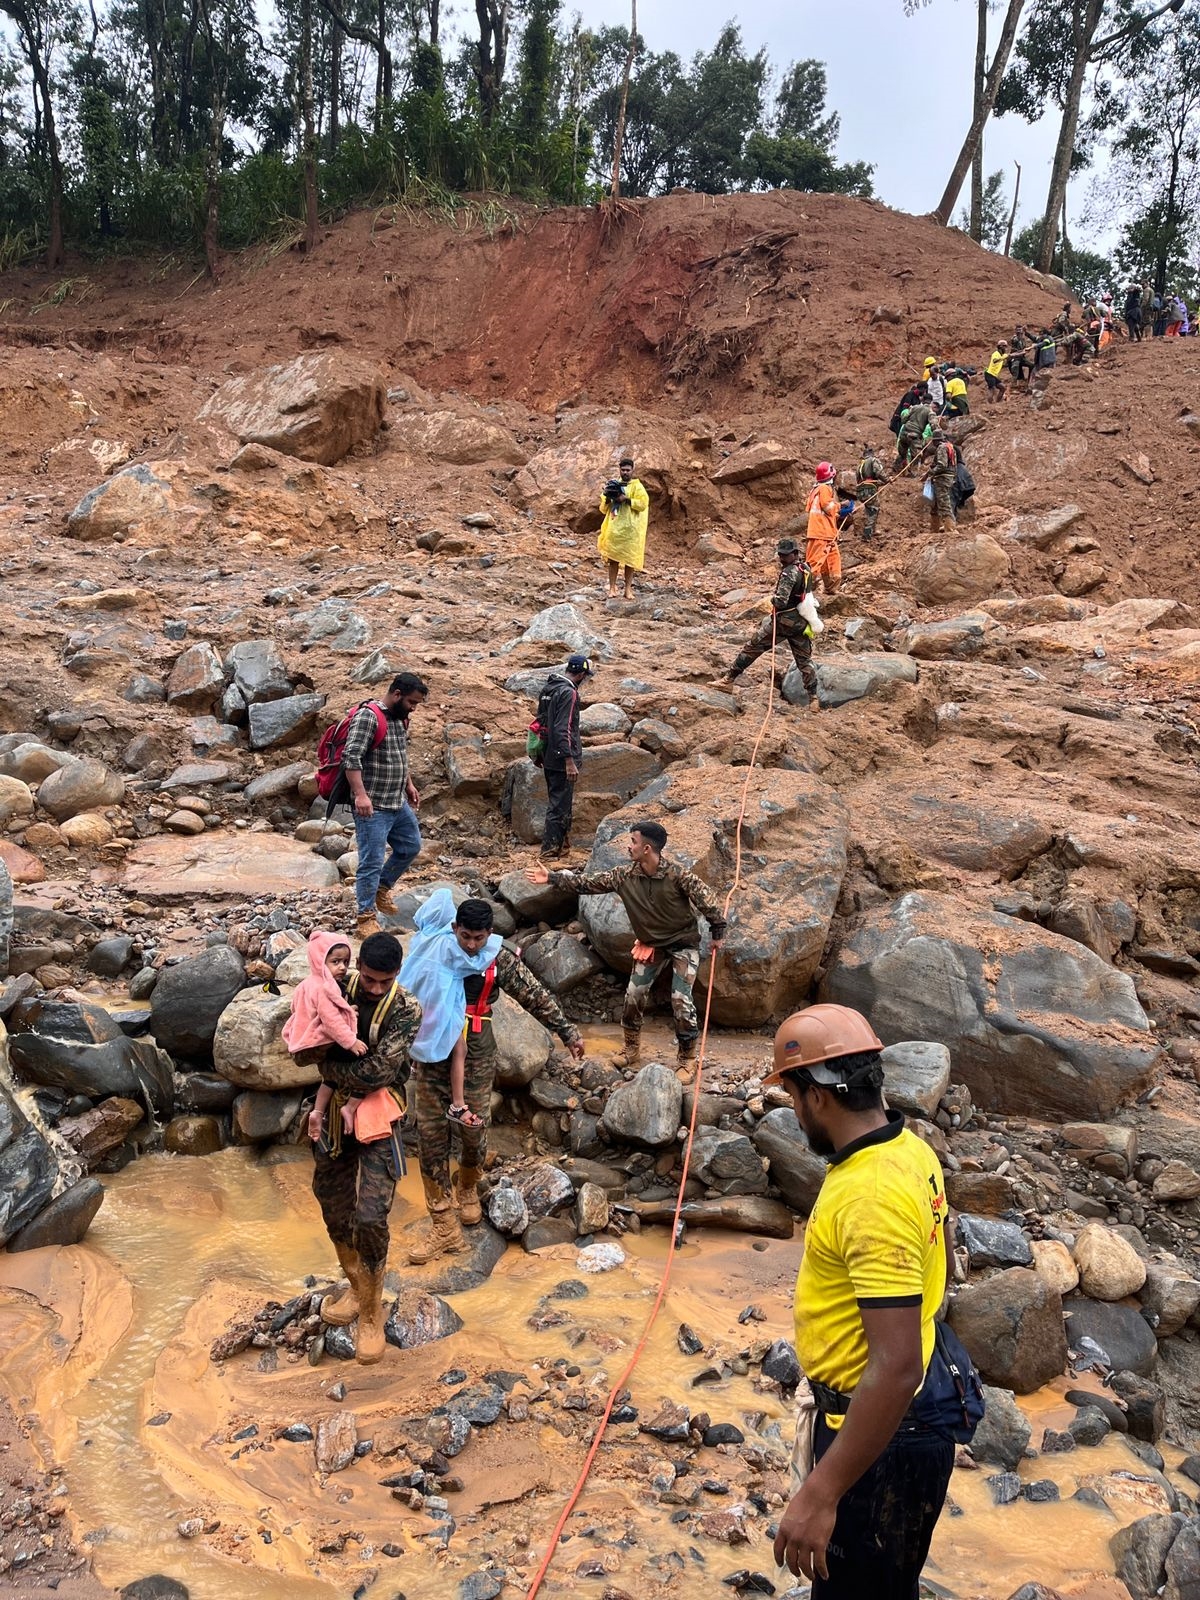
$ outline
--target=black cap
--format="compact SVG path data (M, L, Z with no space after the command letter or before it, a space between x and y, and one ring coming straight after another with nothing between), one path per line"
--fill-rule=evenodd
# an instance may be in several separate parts
M589 657L579 653L574 653L568 659L566 665L566 672L573 674L582 674L591 675L594 669Z

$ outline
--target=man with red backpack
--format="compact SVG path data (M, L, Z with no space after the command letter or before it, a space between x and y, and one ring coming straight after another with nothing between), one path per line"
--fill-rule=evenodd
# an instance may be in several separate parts
M391 889L420 853L422 843L416 813L420 798L409 772L407 730L411 713L427 699L427 685L413 673L397 674L381 701L361 704L348 719L340 760L354 814L358 861L355 884L358 937L364 938L380 930L376 912L395 913Z

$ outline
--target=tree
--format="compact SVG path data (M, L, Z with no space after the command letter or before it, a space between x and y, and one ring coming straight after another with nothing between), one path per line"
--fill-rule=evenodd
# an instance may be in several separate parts
M479 37L475 50L473 65L479 97L482 121L485 129L493 123L498 111L506 66L510 27L510 0L474 0Z
M872 194L872 167L867 163L837 164L833 151L841 121L836 113L826 115L826 72L823 63L810 59L792 63L783 76L775 102L774 120L753 132L747 142L744 164L749 187L784 187L807 191L837 192L867 197Z
M1054 254L1046 270L1064 278L1081 304L1099 295L1113 284L1114 274L1113 264L1109 259L1093 252L1066 246L1065 253L1060 243ZM1038 221L1030 224L1016 236L1011 250L1014 258L1032 267L1040 259L1042 243L1042 223Z
M743 180L746 143L761 120L768 67L765 49L747 57L737 25L726 23L710 53L697 53L686 79L690 136L668 165L668 187L680 185L703 192L721 194L739 186Z
M998 169L987 177L980 197L977 241L989 250L998 250L1004 239L1008 214L1008 208L1004 194L1004 173ZM957 226L966 231L970 231L972 226L972 213L964 209L959 216Z
M63 222L64 168L56 119L52 81L53 57L56 47L73 41L78 35L80 17L71 0L0 0L0 12L10 17L16 25L22 49L31 71L34 89L35 141L47 161L49 172L49 210L46 257L47 267L54 268L62 264L64 252Z
M1072 169L1088 160L1087 139L1079 139L1083 92L1090 68L1116 69L1130 77L1145 56L1150 40L1145 32L1157 18L1181 9L1185 0L1170 0L1141 11L1133 0L1035 0L1027 29L1017 49L1020 61L1002 87L998 100L1001 109L1018 110L1030 120L1039 120L1049 97L1061 107L1061 117L1040 235L1036 269L1049 272L1058 226ZM1111 113L1113 90L1100 75L1092 92L1098 103L1089 134L1103 126Z

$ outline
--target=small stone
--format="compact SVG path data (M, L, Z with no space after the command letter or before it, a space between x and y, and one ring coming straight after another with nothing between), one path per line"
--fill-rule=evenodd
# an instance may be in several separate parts
M1024 1486L1022 1493L1024 1498L1033 1503L1049 1503L1058 1501L1060 1497L1058 1485L1051 1480L1037 1480Z
M357 1437L357 1421L354 1411L341 1411L324 1418L318 1424L315 1443L315 1458L317 1470L326 1474L344 1470L353 1461Z
M1019 1476L1011 1471L989 1476L986 1481L992 1493L994 1505L1001 1506L1012 1503L1021 1496L1022 1486Z

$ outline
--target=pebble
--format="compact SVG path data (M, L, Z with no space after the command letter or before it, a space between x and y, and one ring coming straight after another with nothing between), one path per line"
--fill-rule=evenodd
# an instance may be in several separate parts
M624 1264L626 1256L621 1246L611 1243L598 1243L580 1251L576 1259L576 1269L592 1274L597 1274L613 1270Z
M1022 1482L1017 1474L1008 1472L989 1476L986 1481L992 1493L994 1505L1001 1506L1009 1504L1020 1498L1022 1491Z

